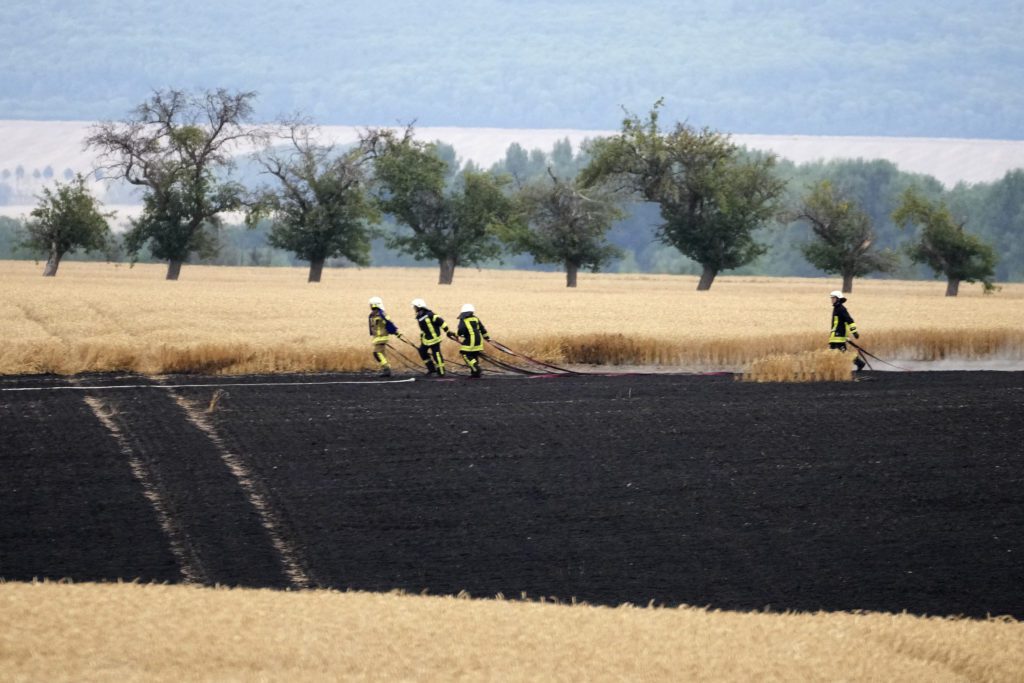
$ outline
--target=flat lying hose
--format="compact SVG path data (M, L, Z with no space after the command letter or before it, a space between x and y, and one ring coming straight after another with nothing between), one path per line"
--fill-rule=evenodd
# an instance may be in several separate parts
M586 374L560 367L552 364L537 360L515 351L504 345L494 340L487 340L496 348L505 353L522 359L533 364L566 374Z
M490 364L503 370L519 374L532 375L538 375L547 374L549 373L539 372L516 366L497 359L486 354L481 353L481 360L487 361Z
M879 358L851 340L847 340L847 343L857 349L859 354L865 355L877 361L902 371L910 371L906 369ZM867 363L866 357L865 362ZM870 369L870 364L868 366Z

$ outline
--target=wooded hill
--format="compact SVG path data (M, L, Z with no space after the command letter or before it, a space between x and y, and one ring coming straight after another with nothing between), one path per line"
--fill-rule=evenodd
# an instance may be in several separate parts
M337 2L309 0L299 3L183 0L179 2L92 0L86 3L14 0L0 4L0 73L0 119L90 120L119 118L138 103L141 94L165 87L209 88L226 85L259 92L258 115L265 119L301 109L322 124L391 125L416 119L418 126L617 129L622 106L640 112L664 96L666 118L742 133L1024 139L1024 40L1024 4L992 1L906 0L882 4L860 0L741 2L570 0L558 2L488 0L429 3L400 0Z

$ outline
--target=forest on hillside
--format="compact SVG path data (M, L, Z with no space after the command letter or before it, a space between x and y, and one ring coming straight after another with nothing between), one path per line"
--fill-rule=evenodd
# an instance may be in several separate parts
M999 255L994 275L997 282L1024 281L1024 169L1013 170L994 183L962 184L948 191L933 177L902 172L892 162L877 160L851 160L797 164L782 159L774 171L787 182L781 207L795 207L814 184L827 179L868 214L880 249L890 249L902 254L914 238L913 230L899 228L891 217L904 191L915 186L928 197L946 202L957 220L970 232L994 247ZM657 204L634 202L623 205L625 217L615 222L608 234L608 241L622 252L604 271L685 274L699 274L701 266L657 239L657 230L662 221ZM756 239L767 247L766 253L752 263L726 273L779 276L821 276L825 274L807 262L800 247L812 238L806 223L775 221L757 231ZM527 150L515 143L509 147L505 159L489 168L490 173L514 177L521 185L553 174L563 178L574 178L590 159L586 149L576 149L565 139L549 150ZM229 224L220 230L218 254L194 262L219 265L258 266L307 265L291 253L273 247L268 240L270 225L265 221L250 227ZM386 247L384 236L400 229L387 220L378 229L370 253L371 266L437 266L432 260L420 261ZM24 228L18 220L0 217L0 259L41 258L19 245ZM527 254L508 253L483 263L483 267L558 270L562 266L538 264ZM871 277L931 278L932 272L911 263L904 253L895 272ZM71 255L69 259L129 261L124 249L116 246L109 254ZM438 153L454 167L472 168L472 164L462 164L454 147L438 144ZM239 176L251 183L257 180L252 168L243 167ZM327 267L352 267L351 263L341 258L328 260ZM138 258L144 262L154 260L144 248Z
M423 3L410 0L269 2L117 1L14 0L0 4L0 119L93 120L120 118L138 103L139 95L172 84L205 89L227 83L259 93L259 116L266 120L300 109L324 124L390 125L415 119L420 126L615 129L623 107L639 112L663 96L668 117L743 133L1024 139L1024 42L1019 39L1024 5L988 0L971 3L919 0L885 3L839 0L745 2L570 0L559 2L492 0Z

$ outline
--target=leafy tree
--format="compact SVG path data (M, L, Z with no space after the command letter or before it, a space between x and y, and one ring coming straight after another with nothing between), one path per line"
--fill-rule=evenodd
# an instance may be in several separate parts
M827 273L837 273L842 276L842 292L852 292L853 279L874 272L891 272L896 266L896 254L889 250L878 250L875 246L875 234L870 217L854 202L837 192L830 181L824 180L814 185L790 218L808 223L816 240L801 245L801 250L807 260L817 268Z
M458 171L439 156L437 144L415 141L411 125L400 137L392 131L381 129L368 131L361 142L374 157L374 171L379 207L409 229L412 234L392 233L386 237L387 246L420 260L435 259L439 265L439 284L451 284L457 265L473 265L487 259L496 258L502 251L496 234L498 229L511 223L516 215L513 201L503 193L505 179L469 168Z
M925 264L937 274L944 274L947 279L946 296L957 296L960 282L972 282L981 281L986 292L994 290L993 279L997 258L993 248L965 230L965 224L954 219L947 205L942 200L930 201L912 187L904 192L899 205L893 215L893 220L899 225L915 224L921 229L917 239L908 249L910 257L914 262Z
M582 267L595 272L612 260L621 257L623 251L606 243L606 235L615 221L623 216L611 195L597 191L586 194L573 182L562 181L550 171L550 182L535 182L523 188L518 197L527 220L510 233L509 240L513 247L530 253L537 263L559 263L565 266L567 287L577 287L577 271Z
M218 90L192 94L179 90L156 91L124 121L102 123L93 128L85 143L100 152L110 179L121 179L144 189L143 212L125 236L125 243L134 258L147 243L153 256L168 262L167 280L177 280L182 265L192 253L209 255L217 250L216 231L220 226L220 213L241 209L244 187L226 177L234 167L233 155L239 144L251 140L254 134L243 125L251 116L254 93Z
M620 135L593 141L591 162L581 173L582 186L587 187L600 183L618 183L643 199L658 204L663 222L657 230L657 238L701 264L703 270L697 291L709 290L718 272L746 265L766 251L766 247L754 239L753 232L776 214L778 200L785 188L785 182L774 174L775 157L771 155L743 155L727 136L706 128L699 130L679 122L670 133L663 133L658 126L659 100L645 121L634 115L627 116Z
M26 223L27 236L21 245L32 250L48 254L43 274L47 277L55 276L61 260L65 254L80 248L87 252L103 250L110 246L111 234L107 219L113 217L115 213L101 213L99 202L92 196L85 184L85 180L79 173L71 183L56 183L56 191L44 188L37 207L31 211L31 217Z
M268 240L271 246L291 251L299 258L310 262L308 282L319 282L326 258L342 256L359 265L369 265L370 241L367 223L379 221L379 213L367 194L368 174L366 169L368 158L363 149L358 147L341 154L331 145L317 144L315 130L303 122L292 122L285 125L286 148L273 147L270 141L254 156L258 164L277 181L278 187L262 189L246 219L251 223L266 214L273 222Z
M991 184L959 185L952 190L947 197L950 209L954 215L969 216L979 238L993 245L998 249L999 259L995 272L995 279L1000 281L1019 280L1024 274L1024 188L1024 170L1018 169L1006 173L1003 178Z

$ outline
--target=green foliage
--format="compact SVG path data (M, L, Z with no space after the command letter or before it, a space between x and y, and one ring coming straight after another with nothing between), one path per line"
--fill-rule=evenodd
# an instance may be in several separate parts
M913 188L904 191L900 205L893 214L893 219L900 225L911 224L920 228L917 241L908 246L908 254L914 262L925 264L937 274L943 274L953 284L962 281L972 282L981 281L986 291L994 290L993 277L997 259L994 249L977 237L966 232L964 223L955 221L945 201L931 201Z
M1024 279L1024 170L1017 169L1008 173L995 183L957 186L947 196L951 210L956 215L968 217L974 231L980 239L995 246L1000 257L995 270L995 279L999 281L1019 281Z
M207 183L194 183L187 187L176 182L158 190L148 190L143 198L143 209L139 217L131 220L131 228L124 234L123 243L133 262L145 247L155 259L176 262L187 261L192 253L202 259L210 258L216 254L218 247L217 232L221 226L221 219L215 214L197 220L193 198L196 194L203 193ZM218 199L227 211L241 209L240 186L225 188L221 186L218 190L228 195Z
M587 268L595 272L615 258L622 256L622 251L606 242L606 234L614 222L623 216L613 196L598 189L585 194L575 183L560 180L553 171L548 182L535 181L523 188L518 197L521 208L527 220L510 233L508 240L514 249L530 252L537 263L555 263L565 265L570 275L570 286L575 286L574 273L579 268ZM563 168L572 162L562 158Z
M708 289L717 272L747 265L768 249L754 238L754 231L774 216L786 183L773 172L776 161L774 155L745 155L723 134L707 129L698 130L683 123L677 123L673 131L663 134L659 127L659 100L644 121L632 114L626 117L620 135L595 141L590 165L580 173L580 181L585 186L604 184L633 192L642 199L658 203L663 221L656 232L659 239L702 265L704 271L698 289Z
M803 221L809 224L815 239L802 245L801 250L807 260L823 272L840 274L843 278L845 291L850 291L851 279L875 272L891 272L896 267L896 256L891 250L879 250L874 246L876 240L870 217L859 206L836 191L830 180L823 180L816 184L791 216L793 220Z
M402 139L388 131L373 131L365 142L374 155L374 170L380 210L391 215L410 232L393 232L385 237L388 247L413 256L418 260L435 259L441 267L440 284L450 284L455 266L473 265L499 256L502 250L496 231L515 219L514 203L502 192L507 180L488 173L465 169L455 174L450 185L445 180L452 174L453 167L438 155L437 145L413 140L411 127Z
M56 191L44 187L38 206L31 211L31 217L25 224L26 237L22 245L30 250L48 255L47 275L54 275L60 261L66 253L80 248L87 252L104 250L109 247L111 235L107 219L113 217L114 213L101 213L99 203L91 194L86 186L84 177L79 174L69 183L56 183Z
M233 154L238 144L250 140L253 134L243 126L251 116L254 93L219 90L190 94L180 90L157 91L124 121L103 123L94 127L86 142L108 162L113 178L144 188L143 211L126 236L125 244L131 254L136 255L148 244L153 255L169 261L168 279L177 279L178 268L192 252L206 257L217 250L216 232L220 224L219 214L241 209L244 187L226 176L235 166Z
M268 241L271 246L291 251L300 258L311 263L311 280L319 280L318 269L327 258L343 257L359 265L369 265L370 243L369 224L379 222L379 212L367 194L368 174L366 170L367 158L364 150L357 148L340 154L331 147L315 143L315 131L304 123L287 124L288 147L284 150L277 149L270 142L256 157L257 161L277 182L276 187L262 189L247 216L250 222L266 215L273 222Z

